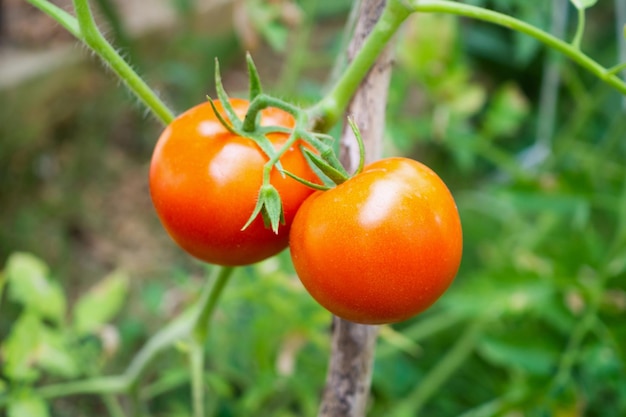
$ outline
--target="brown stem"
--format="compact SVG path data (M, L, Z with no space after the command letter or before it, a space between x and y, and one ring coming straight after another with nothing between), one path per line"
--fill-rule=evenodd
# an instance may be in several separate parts
M353 323L334 316L331 355L325 388L318 417L361 417L365 416L370 387L374 354L378 327ZM380 56L352 99L347 112L355 121L361 132L366 151L366 161L371 162L381 157L386 102L391 70L391 48L387 47ZM386 0L364 0L360 7L359 18L348 51L349 61L354 56L380 16ZM358 165L359 152L357 140L347 124L343 131L341 141L341 162L349 172L354 171Z

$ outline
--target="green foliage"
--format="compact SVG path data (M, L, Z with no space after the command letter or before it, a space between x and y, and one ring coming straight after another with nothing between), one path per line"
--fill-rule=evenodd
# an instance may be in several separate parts
M48 319L60 324L64 319L66 307L66 300L60 284L49 279L47 266L41 261L30 254L17 253L8 258L6 269L4 273L10 286L8 296L14 301L22 304L43 319Z
M386 153L410 155L432 166L450 185L463 218L465 253L461 272L451 290L431 309L412 321L380 328L369 415L498 416L617 416L626 414L626 322L626 154L622 97L561 61L555 129L544 149L544 156L528 164L526 156L538 146L536 128L546 115L540 111L540 74L549 59L537 42L526 36L445 15L424 14L412 17L397 40L397 60L387 107ZM16 250L48 237L53 240L45 260L60 258L56 243L66 240L70 227L38 228L65 211L55 205L35 208L43 199L35 192L22 202L29 215L43 219L37 223L19 211L5 223L18 226L18 233L3 232L3 256L11 252L0 275L0 407L11 417L56 415L64 408L48 396L47 386L117 374L144 342L196 298L205 278L205 269L187 258L165 268L157 252L140 262L157 264L159 269L134 282L120 270L99 275L88 268L79 269L80 292L59 265ZM317 412L328 356L330 315L314 303L301 287L284 255L237 271L218 306L206 345L207 414L213 416L310 416ZM33 166L39 151L66 169L72 158L84 161L65 173L76 178L60 186L58 176L40 180L30 171L24 175L47 196L62 195L73 208L61 217L70 224L86 209L71 198L103 161L133 151L141 162L148 159L148 148L92 143L113 119L133 120L115 111L127 105L116 97L88 112L73 112L72 117L113 112L110 120L92 117L72 124L64 119L53 128L38 128L49 121L24 123L12 142L3 142L2 156L11 169L0 173L6 188L23 166ZM237 62L228 57L243 56L233 32L204 36L185 29L150 44L133 44L133 53L180 109L205 97L215 55L237 75ZM312 38L297 41L319 49L292 48L289 27L278 18L275 4L255 1L250 11L265 8L254 27L277 53L254 55L262 74L286 62L276 78L294 80L286 94L306 102L320 95L319 69L339 47L338 35L319 40L328 27L309 27ZM140 403L147 416L190 415L188 340L177 340L174 348L163 352L144 373L124 404ZM507 12L547 29L550 3L517 0L474 0L469 3ZM325 19L346 11L346 2L324 1L314 6L304 1L297 5ZM73 415L100 415L108 399L88 395ZM614 39L614 28L589 16L590 39ZM615 55L615 41L585 45L592 55L606 59ZM610 16L610 2L572 1L577 8ZM90 246L88 238L63 251L77 269L81 264L73 248ZM192 1L174 1L182 15L189 16ZM132 123L130 137L153 137ZM35 100L33 115L50 102ZM138 248L121 247L120 251L134 256ZM146 52L158 45L156 57ZM139 224L139 219L128 219L126 224ZM102 180L103 192L113 194ZM320 24L309 18L303 24Z
M112 320L121 309L126 299L128 288L128 277L123 273L118 271L112 273L103 279L77 300L74 310L75 329L79 334L95 332L102 326Z
M48 416L46 402L39 396L30 391L39 380L46 378L74 379L81 376L89 375L101 368L98 364L111 352L106 351L106 341L102 339L102 349L94 350L88 338L100 336L98 332L118 314L125 303L127 288L127 277L121 273L112 273L82 296L70 312L71 320L67 320L66 295L61 285L50 276L48 267L43 261L31 254L18 252L9 257L1 276L6 278L8 301L20 307L20 312L11 324L9 334L0 342L0 354L3 360L0 372L10 383L1 385L0 401L4 395L9 416ZM76 323L72 328L67 321Z

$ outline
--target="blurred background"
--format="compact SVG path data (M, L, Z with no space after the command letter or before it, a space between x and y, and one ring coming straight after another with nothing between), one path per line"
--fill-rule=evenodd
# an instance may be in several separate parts
M412 16L395 39L396 60L390 89L385 138L385 155L407 155L432 166L450 186L461 212L464 231L464 260L454 286L431 310L408 322L381 328L369 415L504 416L626 416L626 319L626 99L613 89L527 36L481 22L440 15ZM30 253L52 287L62 289L65 306L60 322L40 324L57 336L53 360L44 353L18 359L15 333L30 304L8 285L0 295L0 396L16 383L45 385L59 380L119 372L146 339L190 302L212 268L187 257L168 239L152 208L146 182L151 152L162 128L91 54L53 21L22 0L0 0L0 265L10 265L15 253ZM333 77L349 34L344 30L353 3L348 0L99 0L90 2L107 37L177 113L213 95L214 58L218 56L226 88L233 97L246 94L245 51L251 51L267 91L306 106L318 100ZM308 416L316 414L328 359L330 315L311 300L296 279L286 253L276 258L238 270L220 305L207 349L210 416ZM188 375L184 356L174 351L164 354L145 377L139 394L147 416L190 415ZM609 68L626 59L624 43L625 3L606 0L588 9L582 51ZM578 13L568 1L474 0L467 2L516 16L564 39L573 39ZM77 306L95 291L105 292L111 314L104 322L76 334ZM104 412L106 404L95 396L54 400L50 416L81 416ZM55 4L71 11L71 0L54 0Z

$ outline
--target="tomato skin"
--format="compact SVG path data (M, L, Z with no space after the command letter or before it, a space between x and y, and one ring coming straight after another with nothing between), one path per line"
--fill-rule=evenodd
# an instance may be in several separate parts
M178 117L162 132L153 153L149 172L150 191L154 207L164 227L175 242L192 256L210 263L231 266L251 264L277 254L287 246L290 225L301 203L312 193L311 189L288 177L284 177L274 168L271 174L271 181L281 196L286 224L280 226L277 234L264 226L262 218L258 216L245 230L241 230L254 210L262 180L263 167L268 158L252 140L232 134L220 123L208 102L193 107ZM300 151L299 141L280 158L285 169L313 182L318 181ZM267 108L261 112L261 126L275 125L290 128L294 126L294 119L290 114L275 108ZM230 104L242 119L250 102L240 99L231 99ZM289 138L287 133L273 133L267 136L277 150ZM220 101L216 105L220 114L225 115Z
M451 284L459 268L462 252L462 233L460 220L454 199L443 181L431 170L419 162L404 158L387 158L368 165L363 172L327 192L316 192L301 206L292 225L290 240L291 257L298 276L309 293L323 306L337 316L357 323L372 324L392 323L405 320L423 311L433 304Z

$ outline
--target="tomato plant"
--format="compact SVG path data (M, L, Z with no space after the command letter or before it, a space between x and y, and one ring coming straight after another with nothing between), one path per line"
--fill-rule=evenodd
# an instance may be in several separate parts
M304 286L319 303L338 316L354 322L374 324L397 322L410 318L432 305L451 284L459 268L462 251L462 233L460 220L454 199L445 184L431 169L420 163L406 158L387 158L369 165L360 174L331 190L314 194L300 208L291 229L290 248L294 266Z
M270 180L282 199L285 224L275 233L264 225L262 217L258 216L249 226L242 230L254 209L263 179L263 169L268 157L252 139L238 135L228 130L217 117L208 101L189 109L174 120L161 134L153 154L150 169L150 191L154 206L163 225L174 241L187 252L197 258L212 263L229 266L250 264L265 259L283 250L288 244L289 227L301 203L312 193L311 189L280 173L276 168L272 169ZM284 169L310 181L315 181L317 177L310 169L296 142L279 160ZM260 125L293 128L295 122L290 114L280 109L269 107L260 112ZM249 101L241 99L229 99L230 103L237 115L243 119L248 109ZM275 132L266 135L276 150L289 139L289 133ZM225 119L222 102L215 101L216 108Z

